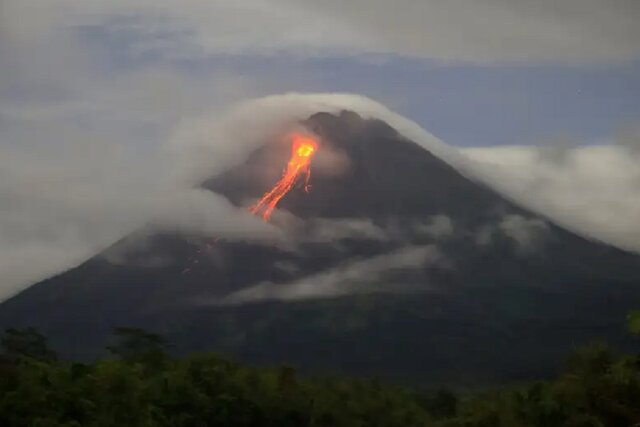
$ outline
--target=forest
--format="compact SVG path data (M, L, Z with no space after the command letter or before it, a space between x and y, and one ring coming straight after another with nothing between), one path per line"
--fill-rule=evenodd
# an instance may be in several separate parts
M613 427L640 426L640 354L618 354L606 345L598 343L579 349L568 359L565 369L554 378L531 383L474 390L424 389L406 388L372 379L352 378L340 376L299 376L294 368L288 366L266 367L250 367L213 353L194 354L183 357L172 357L169 344L161 336L135 328L117 328L108 349L110 357L88 363L60 360L48 346L45 337L33 329L6 329L0 342L0 427L118 427L299 426L399 427L420 426L449 427ZM630 331L640 333L640 313L632 313L629 317Z

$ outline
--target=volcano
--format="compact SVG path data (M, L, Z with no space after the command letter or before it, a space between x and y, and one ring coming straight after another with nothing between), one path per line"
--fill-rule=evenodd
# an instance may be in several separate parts
M364 119L354 112L316 113L300 124L322 141L311 163L310 190L304 191L305 179L297 180L278 201L273 223L287 229L288 241L274 244L218 240L213 243L209 237L140 231L71 270L34 285L0 305L0 327L34 327L41 331L65 357L87 358L99 355L115 326L136 326L159 333L170 339L176 352L213 350L259 364L288 363L306 372L340 372L424 384L482 384L533 378L554 373L574 347L600 338L626 349L639 346L625 335L625 314L640 302L640 257L568 231L547 218L519 206L477 180L471 179L378 119ZM292 146L274 141L254 151L245 162L202 183L203 187L224 196L243 208L265 196L283 171L268 165L286 165ZM322 166L322 153L330 153L336 160ZM112 253L126 253L115 261Z

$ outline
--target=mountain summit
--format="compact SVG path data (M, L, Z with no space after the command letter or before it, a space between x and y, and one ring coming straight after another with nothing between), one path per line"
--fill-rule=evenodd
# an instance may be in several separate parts
M321 140L310 166L309 192L300 181L280 200L273 221L286 236L273 243L216 240L203 236L186 236L168 232L136 233L75 268L33 286L0 305L0 326L10 327L36 326L65 356L90 357L99 353L114 326L138 326L166 335L179 351L216 350L258 363L288 363L308 371L338 371L426 383L475 383L528 378L551 373L574 346L603 337L620 346L631 346L624 334L624 314L640 300L640 257L573 234L541 216L518 206L478 181L474 181L379 120L365 119L348 110L337 115L319 112L300 124ZM273 141L253 152L245 162L205 181L202 187L227 197L233 204L245 207L259 199L279 178L292 150L288 141Z

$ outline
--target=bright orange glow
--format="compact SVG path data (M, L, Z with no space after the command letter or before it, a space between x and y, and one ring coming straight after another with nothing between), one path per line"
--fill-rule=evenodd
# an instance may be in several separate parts
M256 215L260 215L265 221L269 220L272 213L278 203L296 184L301 176L304 175L304 191L309 192L310 167L311 159L317 150L319 145L316 139L310 136L302 134L292 134L291 156L286 168L283 171L282 177L274 186L271 190L264 194L260 200L249 208L249 211ZM191 272L199 262L201 254L204 248L200 248L188 263L190 265L182 270L182 274L186 274ZM220 238L218 237L206 245L206 250L211 251L212 247Z
M284 170L281 179L276 183L272 189L264 194L260 200L249 208L251 212L262 217L265 221L269 220L272 213L278 203L296 184L301 176L304 175L304 190L309 192L310 166L311 160L318 148L318 142L311 136L299 134L294 134L292 137L292 145L291 156L286 168Z

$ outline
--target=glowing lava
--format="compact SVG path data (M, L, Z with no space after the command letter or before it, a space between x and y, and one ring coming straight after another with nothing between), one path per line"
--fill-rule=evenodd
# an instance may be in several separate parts
M307 193L309 189L310 169L310 163L313 156L318 148L318 142L311 136L299 134L292 135L292 143L291 156L286 168L284 170L281 178L270 191L266 192L259 201L250 207L249 209L253 214L260 215L265 221L269 220L272 213L278 203L296 184L301 176L304 176L304 188Z
M291 156L286 168L284 170L281 178L274 186L271 190L264 194L260 200L249 208L250 212L256 215L260 215L265 221L269 220L272 213L278 203L296 184L300 177L304 175L304 191L309 192L310 166L311 160L318 148L319 144L313 137L302 134L292 134L292 138ZM189 262L189 266L185 268L181 273L184 274L191 272L195 265L199 263L199 258L204 248L200 248ZM214 244L221 238L217 237L211 242L206 244L206 250L211 251Z

